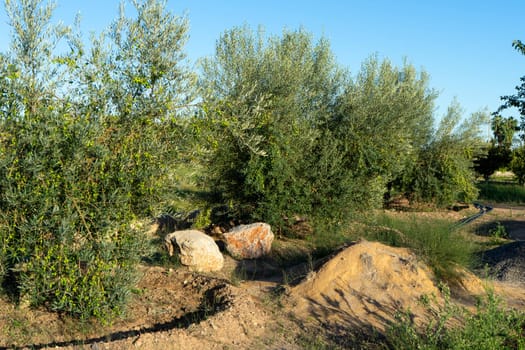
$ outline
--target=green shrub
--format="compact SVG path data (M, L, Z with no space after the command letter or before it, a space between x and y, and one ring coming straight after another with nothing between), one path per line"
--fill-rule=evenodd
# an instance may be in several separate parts
M184 58L182 48L186 40L187 21L166 11L165 0L133 1L136 17L128 19L123 12L109 29L98 37L93 36L91 50L85 50L81 34L69 28L51 23L54 4L40 0L5 1L12 32L10 52L0 55L0 191L0 278L3 290L21 302L71 314L85 320L92 316L106 322L122 311L135 277L135 268L144 246L140 233L131 226L132 220L153 214L170 193L164 185L170 180L165 171L176 158L181 142L175 137L183 127L176 121L182 113L180 106L192 102L193 74L180 65ZM57 54L57 42L67 40L68 54Z
M482 175L486 182L496 171L509 165L512 158L512 152L509 148L499 147L493 144L489 144L487 147L487 154L483 156L478 158L475 162L475 169L477 174Z
M413 200L417 202L432 203L442 207L450 205L458 201L467 203L477 198L478 190L475 184L474 159L482 153L483 145L480 136L480 127L487 117L484 113L476 113L460 124L461 116L460 104L454 103L449 107L447 115L442 119L440 125L428 139L426 144L416 151L416 159L396 181L396 185L401 192L405 193Z
M524 186L525 182L525 146L521 146L513 151L512 155L512 159L510 163L510 169L515 175L519 184Z
M458 349L525 349L525 314L521 311L513 309L508 309L499 298L495 295L493 291L489 291L478 303L476 312L472 314L467 314L463 327L451 331L453 348Z
M381 206L387 183L402 171L408 159L412 159L412 148L420 146L431 126L434 93L427 88L427 76L407 64L400 68L395 67L388 61L380 62L374 58L367 61L353 81L336 63L327 41L323 38L314 44L309 34L301 30L267 38L260 32L255 33L248 28L242 27L227 31L219 40L216 47L216 56L203 61L202 86L207 93L204 97L206 108L205 120L210 134L209 180L221 204L231 203L239 212L250 220L266 220L278 230L290 234L293 216L307 217L316 230L337 230L348 222L354 212Z
M429 296L423 296L420 301L427 309L428 315L422 326L418 327L415 323L410 310L403 310L398 312L395 316L395 320L386 331L386 340L390 348L411 350L422 349L450 349L450 335L446 324L453 318L459 316L461 309L451 302L450 297L450 292L447 286L442 287L444 299L444 305L438 305L435 295Z
M3 120L1 124L3 135L0 145L0 238L2 253L1 271L4 284L15 283L21 298L35 305L46 305L55 310L73 313L85 318L92 315L105 318L110 310L119 310L124 304L127 288L133 280L133 264L138 261L141 245L140 236L128 226L135 217L148 211L156 197L156 174L154 150L154 132L146 127L124 128L104 122L75 117L59 111L43 111L42 115L27 118Z
M387 342L390 348L395 349L484 349L490 350L497 349L525 349L525 314L516 310L508 310L491 290L479 301L476 312L471 313L453 304L450 300L448 288L444 288L445 304L441 306L429 299L430 303L427 303L429 315L423 328L416 326L409 311L397 315L396 320L387 331ZM459 326L457 321L462 322Z
M320 135L316 126L328 111L335 92L342 77L326 40L322 39L314 43L310 35L302 30L291 32L285 31L281 37L264 38L261 32L256 34L245 27L227 31L218 41L215 58L203 61L202 85L207 93L205 97L206 111L204 129L209 130L210 150L207 176L219 202L230 205L240 217L250 220L266 220L281 232L288 230L294 215L313 217L315 204L312 199L316 191L332 192L332 197L317 196L325 201L336 200L333 196L339 194L328 177L323 177L322 171L337 169L337 164L329 164L329 159L324 156L321 162L314 164L312 157ZM342 181L340 187L349 182Z
M493 238L497 240L502 239L508 239L509 237L509 235L505 228L506 227L499 222L496 222L496 226L493 228L489 230L489 235Z

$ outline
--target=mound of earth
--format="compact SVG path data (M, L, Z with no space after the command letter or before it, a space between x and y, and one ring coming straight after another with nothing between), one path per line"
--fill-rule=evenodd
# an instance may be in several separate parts
M389 322L393 321L396 312L410 309L415 315L423 315L424 306L419 302L422 296L434 296L440 301L440 293L434 282L432 272L406 248L394 248L375 242L361 241L343 250L321 267L317 272L313 272L304 282L290 289L289 304L296 317L305 320L314 319L324 324L326 328L341 329L343 324L347 328L375 329L383 332Z
M516 283L525 283L525 241L517 241L505 244L484 252L481 257L482 266L488 266L488 271L489 275L501 281Z

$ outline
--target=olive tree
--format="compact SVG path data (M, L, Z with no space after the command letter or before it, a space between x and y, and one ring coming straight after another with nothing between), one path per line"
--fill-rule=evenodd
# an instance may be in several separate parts
M206 111L205 118L215 131L211 137L212 150L209 165L212 188L218 192L220 200L242 206L251 219L265 219L281 228L287 224L286 219L296 215L304 215L321 224L340 225L355 211L380 206L389 184L402 174L407 165L416 158L417 151L427 140L431 133L433 104L436 95L428 86L428 77L424 72L418 73L409 63L398 69L388 61L380 62L374 57L365 63L354 78L336 63L326 38L314 43L311 36L303 30L292 32L286 31L280 36L265 37L262 31L254 32L244 26L225 32L218 42L215 56L203 61L201 85L206 94L204 100Z
M183 67L183 47L188 23L166 11L165 2L150 0L132 2L137 11L136 17L126 17L121 13L114 25L100 37L94 38L90 50L85 48L74 30L59 28L59 32L69 45L70 51L65 53L56 52L54 37L48 43L49 33L56 32L51 22L52 6L40 0L7 0L6 5L12 29L12 48L0 58L0 103L0 278L5 291L18 300L84 318L95 317L105 322L122 312L134 281L136 264L140 258L142 237L131 224L134 219L150 215L165 193L163 171L171 144L166 144L172 124L170 120L179 116L179 106L185 104L192 94L192 74Z
M393 183L415 159L418 150L427 140L432 128L434 101L437 95L428 85L428 75L424 72L419 72L411 65L406 63L401 67L395 67L387 60L380 62L376 57L372 57L362 65L356 77L345 86L344 94L339 99L337 112L329 126L332 135L342 143L345 163L342 167L343 171L350 171L355 181L362 184L359 188L369 194L358 196L361 206L367 207L380 205L384 196L393 187Z
M247 27L240 27L225 32L218 41L215 55L202 61L201 86L204 92L205 117L210 128L215 131L211 137L212 152L208 162L211 185L218 195L220 201L233 203L242 214L254 219L264 219L282 228L293 215L312 215L311 195L316 191L309 179L319 170L311 167L309 158L318 146L318 141L321 136L318 126L331 114L346 74L336 64L326 39L315 40L304 30L284 31L282 35L266 37L261 29L255 32Z
M418 151L412 166L408 167L401 180L401 188L415 201L431 203L441 206L450 205L457 201L468 202L473 200L477 197L476 176L474 169L474 160L483 154L484 141L481 135L481 127L488 122L488 112L482 111L473 114L465 120L462 115L462 109L457 101L453 101L437 127Z

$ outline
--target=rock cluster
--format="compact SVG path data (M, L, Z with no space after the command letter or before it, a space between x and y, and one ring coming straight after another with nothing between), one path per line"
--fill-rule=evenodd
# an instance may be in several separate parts
M189 267L193 270L201 272L208 272L221 270L224 263L224 258L217 244L213 238L200 231L194 230L183 230L170 233L165 236L165 245L170 256L179 253L181 264ZM230 255L237 259L257 259L269 254L274 237L270 225L263 223L256 223L248 225L240 225L223 234L224 246Z

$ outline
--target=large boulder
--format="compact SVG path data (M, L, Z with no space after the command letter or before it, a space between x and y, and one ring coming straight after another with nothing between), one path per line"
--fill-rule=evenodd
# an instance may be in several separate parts
M224 258L214 240L209 236L199 231L193 230L185 230L181 231L176 231L165 236L165 245L171 257L177 250L179 252L180 260L183 265L188 266L193 270L201 272L217 271L223 268Z
M240 225L235 227L228 232L224 233L223 236L225 241L226 249L233 257L241 259L256 259L268 254L270 251L274 236L270 226L265 223L256 223L248 225Z

